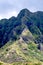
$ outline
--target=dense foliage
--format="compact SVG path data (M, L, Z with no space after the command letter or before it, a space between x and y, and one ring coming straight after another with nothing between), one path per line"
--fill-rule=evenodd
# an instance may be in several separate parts
M35 38L35 42L39 43L43 43L43 12L40 11L36 12L33 13L26 9L23 9L23 11L22 9L16 18L14 17L9 18L11 19L4 19L0 20L0 47L1 47L5 44L10 40L16 40L20 37L19 36L25 27L29 27L28 28Z

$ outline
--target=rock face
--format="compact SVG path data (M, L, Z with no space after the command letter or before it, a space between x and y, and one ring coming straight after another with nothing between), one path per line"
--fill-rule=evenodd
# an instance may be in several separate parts
M17 17L12 17L10 19L2 19L2 20L0 20L0 47L1 47L6 44L7 42L11 40L16 40L19 39L20 35L21 35L23 30L25 29L25 31L24 32L28 31L25 28L27 27L31 34L30 37L27 35L28 37L25 37L23 36L23 38L24 40L27 40L26 38L28 38L29 41L29 38L32 40L33 40L34 37L34 40L36 43L43 43L43 12L39 11L38 12L34 12L34 13L30 12L28 9L24 9L20 11L20 12ZM29 38L28 37L29 37ZM41 41L40 41L41 40Z
M38 49L41 51L43 51L43 44L41 43L38 44Z
M32 34L28 29L27 27L25 28L24 29L21 34L22 39L26 42L29 43L30 41L34 41L34 38Z
M41 51L43 51L43 45L41 43Z

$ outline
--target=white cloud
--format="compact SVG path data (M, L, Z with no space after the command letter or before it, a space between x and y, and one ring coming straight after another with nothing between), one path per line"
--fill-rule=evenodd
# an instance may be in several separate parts
M1 19L4 17L0 16L0 20Z
M42 10L43 12L43 0L42 1L40 0L0 0L0 19L3 18L10 18L12 16L17 16L17 15L21 9L26 8L30 10L32 12L39 10L41 11Z
M8 18L12 16L17 16L18 12L16 11L10 11L12 12L8 12Z
M8 18L7 19L13 16L17 17L18 13L17 11L13 11L9 12L3 15L0 15L0 19L4 18Z

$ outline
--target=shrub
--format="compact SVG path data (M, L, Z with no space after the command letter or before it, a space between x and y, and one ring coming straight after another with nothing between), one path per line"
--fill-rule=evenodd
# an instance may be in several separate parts
M0 65L2 65L4 64L0 62Z
M33 64L35 65L42 65L40 62L38 63Z

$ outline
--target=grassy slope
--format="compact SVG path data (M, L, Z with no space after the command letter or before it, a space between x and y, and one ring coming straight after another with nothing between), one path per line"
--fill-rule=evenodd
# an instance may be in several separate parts
M43 63L40 62L36 63L38 62L35 63L30 62L32 63L29 62L16 62L9 64L10 63L5 63L0 61L0 65L43 65Z
M13 42L11 45L7 46L7 44L1 49L0 50L0 59L4 61L7 62L13 62L15 60L16 61L29 61L30 63L30 61L34 62L41 61L39 60L43 61L43 54L37 49L37 45L33 42L31 42L28 44L24 43L26 42L20 43L20 41L15 41L17 42ZM19 43L18 44L18 42L19 42ZM3 59L1 59L1 58L2 58ZM19 59L20 59L21 60L19 60Z
M27 64L27 65L35 65L35 64L40 65L40 61L39 60L42 59L42 55L39 50L37 50L37 45L35 43L29 43L29 44L27 44L25 43L25 46L24 43L20 44L18 43L18 41L15 42L13 42L13 44L7 47L7 45L5 45L6 49L3 47L3 50L1 49L2 52L3 52L3 54L6 56L4 58L7 56L7 58L9 57L7 55L9 55L9 52L11 52L10 55L11 55L12 51L16 50L16 54L19 56L23 58L26 60L26 62L24 61L23 63L21 60L20 62L15 62L12 64L11 65L18 65L19 64L19 65L26 65ZM10 64L7 63L4 63L2 65L7 65L7 64L10 65ZM10 50L6 51L6 49L10 48ZM10 60L11 59L11 60L14 58L13 55L12 56L13 58L8 59ZM14 55L17 58L17 56ZM24 49L23 51L22 49ZM19 46L19 45L21 45ZM24 52L24 51L26 51ZM34 55L36 55L34 56ZM5 53L6 52L6 53ZM10 56L9 56L10 57ZM7 60L8 61L8 60ZM32 62L31 62L32 61ZM35 62L36 62L36 63ZM37 64L38 63L38 64Z
M39 62L37 63L36 61L36 63L24 62L16 62L9 64L10 63L5 63L0 61L0 65L41 65L43 64Z
M34 62L43 62L43 53L37 49L37 44L34 43L34 41L31 41L31 39L30 39L30 42L27 43L22 39L22 37L18 40L14 42L14 41L9 41L8 43L0 49L0 61L3 61L8 63L17 62L21 65L19 62L32 62L33 64ZM32 34L30 33L31 32L25 29L22 33L21 36L26 36L26 37L30 38L30 36L32 37ZM14 65L16 64L17 65L16 63L14 63ZM22 65L24 65L23 63ZM29 35L31 35L29 36ZM18 61L20 61L18 62Z

